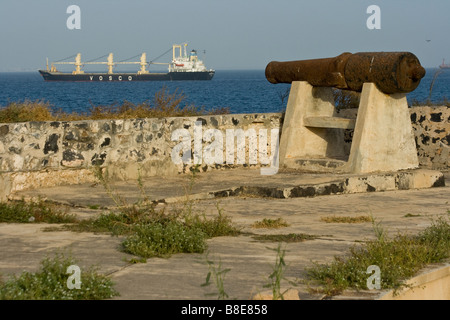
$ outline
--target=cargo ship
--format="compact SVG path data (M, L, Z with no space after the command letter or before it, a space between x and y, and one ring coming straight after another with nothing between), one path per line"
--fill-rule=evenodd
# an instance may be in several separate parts
M450 69L450 65L449 64L445 64L445 58L442 63L439 67L442 69Z
M47 58L47 66L46 70L39 70L45 81L79 81L92 82L123 81L127 82L132 81L175 81L198 80L211 80L215 74L215 70L211 69L207 69L203 62L198 59L197 50L191 50L188 56L187 51L187 43L179 45L174 45L166 53L172 50L173 56L171 63L160 63L152 61L147 61L146 53L142 53L139 61L134 61L130 62L126 61L114 62L113 52L108 55L107 61L99 62L82 62L80 53L76 54L75 61L65 62L52 62L50 69ZM136 64L140 65L140 70L134 73L126 72L120 72L116 73L112 70L118 65L126 65L129 64ZM107 65L108 72L86 72L81 69L86 65ZM168 72L149 72L148 67L153 64L158 65L168 65ZM55 64L64 65L74 65L76 69L72 72L61 72L56 69Z

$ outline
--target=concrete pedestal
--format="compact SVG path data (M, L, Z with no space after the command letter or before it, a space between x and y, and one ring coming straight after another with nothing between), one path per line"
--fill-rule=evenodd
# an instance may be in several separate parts
M349 119L338 117L331 88L320 88L312 87L308 82L292 82L291 90L284 120L280 142L280 168L301 169L311 171L362 173L394 171L417 168L419 163L405 94L399 94L387 95L378 90L373 83L364 83L357 119ZM344 136L344 129L354 129L353 140L349 156L345 151Z
M370 83L366 83L363 87L350 154L348 162L345 166L346 171L357 173L366 173L378 171L394 171L408 169L418 168L419 164L414 136L405 93L387 95L378 90L374 84Z

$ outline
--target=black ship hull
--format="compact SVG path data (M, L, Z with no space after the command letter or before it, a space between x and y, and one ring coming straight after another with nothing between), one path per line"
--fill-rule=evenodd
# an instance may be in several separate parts
M177 81L200 80L211 80L214 75L215 71L191 72L179 72L157 73L140 74L134 73L116 73L112 74L104 73L92 73L76 74L56 72L50 72L42 70L38 71L43 77L45 81L67 81L90 82L112 82L149 81Z

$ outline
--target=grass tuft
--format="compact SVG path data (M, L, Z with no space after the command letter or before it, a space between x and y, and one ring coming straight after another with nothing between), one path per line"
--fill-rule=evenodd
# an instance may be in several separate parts
M300 234L291 233L289 234L279 234L259 235L255 235L251 237L254 239L260 241L281 242L291 243L296 242L300 242L308 240L313 240L318 238L318 236L300 233Z
M72 223L76 221L76 217L61 210L56 206L42 200L27 202L23 200L17 201L0 202L0 222L13 223Z
M372 222L372 217L368 216L359 216L355 217L345 216L328 216L326 217L321 217L320 220L327 223L357 223Z
M289 225L285 220L281 218L274 219L266 218L265 218L261 221L257 221L251 226L254 228L275 228L288 227Z

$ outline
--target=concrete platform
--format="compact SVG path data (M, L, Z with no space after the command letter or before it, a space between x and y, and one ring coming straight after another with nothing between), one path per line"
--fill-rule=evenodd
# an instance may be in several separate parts
M333 256L345 254L350 247L375 236L370 222L352 224L340 223L326 223L319 219L328 216L351 216L372 215L392 235L398 232L416 233L430 225L432 218L448 214L450 207L450 175L420 170L391 174L340 177L331 175L282 172L273 176L259 176L259 170L230 170L201 173L192 185L188 176L168 178L155 177L144 182L146 196L164 206L177 205L176 200L184 200L189 193L190 199L197 199L194 209L209 215L215 215L217 202L227 216L246 233L236 237L218 237L208 241L209 258L222 263L223 268L232 269L225 277L224 287L230 298L249 299L264 291L275 260L275 252L267 248L276 248L279 243L256 240L255 235L301 233L315 235L316 239L286 244L286 278L295 282L296 286L284 282L283 287L297 289L301 300L321 300L324 296L310 293L305 279L305 268L312 265L313 260L320 263L332 262ZM47 231L48 224L10 224L0 223L0 273L4 278L8 275L37 270L41 259L55 252L70 252L80 263L81 268L97 264L99 271L111 276L120 295L114 299L187 300L215 299L204 294L214 292L214 287L201 287L208 272L204 254L178 254L166 259L158 258L148 259L147 263L131 264L125 261L133 256L118 250L122 238L99 234L62 231ZM115 204L100 185L76 185L18 192L15 197L42 197L56 202L68 204L68 210L83 217L99 215L105 209L95 210L89 207L113 208ZM112 188L130 203L143 199L136 181L116 182ZM378 299L387 293L374 290L358 292L346 292L332 299ZM277 229L255 229L252 224L265 218L275 219L281 217L289 223L288 227Z
M284 199L302 197L310 197L335 194L345 194L428 188L445 186L444 174L440 171L420 169L391 172L364 174L339 174L302 172L294 170L283 170L274 175L261 175L258 169L234 169L233 170L213 171L206 173L199 173L194 176L190 175L169 176L148 178L143 181L143 189L135 180L110 182L110 186L113 192L119 195L130 204L144 199L164 203L170 203L185 200L185 194L189 194L191 199L203 200L208 199L238 196L245 196L266 197ZM89 183L76 185L59 186L16 192L8 197L14 199L40 197L71 205L84 206L96 205L107 208L116 205L102 185Z

